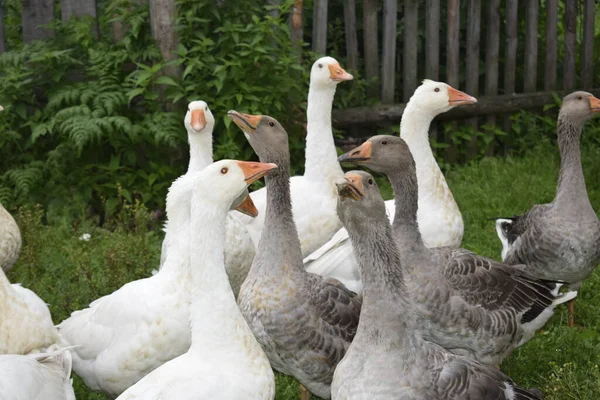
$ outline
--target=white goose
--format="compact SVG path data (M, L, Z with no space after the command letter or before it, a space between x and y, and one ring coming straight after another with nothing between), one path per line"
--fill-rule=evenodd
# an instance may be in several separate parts
M213 131L215 123L214 117L206 102L202 101L191 101L188 106L188 110L184 119L184 124L188 134L188 140L190 147L190 157L187 173L194 173L200 171L213 162ZM239 219L240 214L233 211L228 214L226 225L225 261L226 269L233 291L236 296L250 268L255 252L255 247L244 225ZM165 236L162 245L160 267L164 264L169 248L171 237L169 232L167 219L164 226ZM239 212L246 213L252 212L248 203L243 202L236 207ZM240 200L248 196L243 195Z
M0 268L0 354L24 354L41 352L59 341L59 337L53 323L47 304L32 291L17 284L11 284L4 273Z
M4 272L8 272L17 261L21 247L21 236L19 228L11 214L0 204L0 269L4 270Z
M337 84L341 82L353 79L352 75L346 72L334 58L324 56L314 63L311 70L307 112L307 126L305 172L303 176L295 176L290 179L293 213L299 236L303 255L310 254L328 240L342 226L335 212L336 202L336 194L335 181L343 177L343 172L337 161L337 154L332 133L331 114L332 106ZM259 211L257 218L240 217L246 225L254 243L257 247L265 220L266 199L266 188L251 192L252 199Z
M256 340L238 308L225 274L223 251L224 247L226 215L232 201L246 190L247 186L277 166L273 164L221 160L207 167L199 173L187 174L186 179L193 188L191 207L191 226L186 239L189 243L191 295L190 320L192 335L192 344L188 352L170 361L152 372L122 394L119 399L123 400L142 399L249 399L261 400L274 398L275 392L274 376L267 357Z
M476 102L475 98L457 90L444 83L428 80L424 80L407 103L400 126L400 135L408 145L415 160L418 184L418 212L417 217L419 228L426 247L459 246L462 240L464 226L461 214L430 147L428 131L432 120L438 115L462 104L470 104ZM309 272L336 278L341 281L351 290L358 291L362 289L356 260L349 249L351 245L346 231L343 227L324 245L304 259L305 267ZM384 203L391 221L395 213L394 200L389 200Z
M154 276L128 283L116 291L93 302L88 308L75 312L58 326L59 332L68 345L77 346L72 350L74 370L91 390L100 390L112 397L116 397L154 369L187 351L191 342L189 323L189 297L187 293L189 257L189 229L191 192L189 188L189 181L184 174L171 185L167 199L167 213L169 220L169 233L171 237L168 253L163 266Z
M17 355L13 354L0 356L0 391L2 399L17 400L76 400L70 378L72 362L70 352L66 349L57 350L55 345L47 351L49 352L26 355Z

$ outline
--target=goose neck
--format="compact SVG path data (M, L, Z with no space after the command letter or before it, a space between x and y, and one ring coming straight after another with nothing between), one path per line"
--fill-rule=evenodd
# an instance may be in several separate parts
M238 308L225 270L224 258L225 225L227 212L227 208L224 204L217 207L213 204L206 204L201 197L194 195L192 199L191 222L191 234L188 238L190 248L189 261L190 323L192 333L192 350L206 352L208 348L212 351L231 346L231 338L236 335L238 320L241 316Z
M336 180L342 178L343 172L337 160L337 153L333 137L331 117L333 101L336 89L335 85L327 86L323 87L315 85L311 85L308 96L307 115L307 130L305 160L305 171L304 175L313 182L323 182L333 185Z
M591 207L587 193L585 183L581 161L580 146L580 139L583 123L572 121L559 114L558 123L558 145L560 153L560 168L555 203L560 204L566 204L585 203L585 205Z
M295 272L304 272L303 266L301 262L302 258L297 230L293 217L289 178L289 155L286 156L277 156L266 159L261 158L261 162L271 162L277 164L278 168L265 177L267 197L264 228L263 229L255 258L256 264L267 269L268 273L279 273L278 268L285 266Z
M188 172L196 172L201 170L213 162L212 127L207 126L203 132L198 133L188 128L188 140L190 148L190 156L188 168Z
M392 227L396 243L400 251L400 255L404 261L404 254L423 254L426 250L418 225L417 219L418 203L418 185L416 175L414 170L405 169L392 171L387 175L393 189L395 200L395 213Z

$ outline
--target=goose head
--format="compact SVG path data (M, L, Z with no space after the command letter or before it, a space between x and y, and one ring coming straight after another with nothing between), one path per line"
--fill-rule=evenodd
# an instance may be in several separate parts
M337 181L336 185L338 192L338 197L337 212L340 219L348 231L354 230L353 226L361 226L366 219L387 220L384 202L376 182L372 175L364 171L349 171L344 176L344 178Z
M310 86L320 88L335 88L338 83L345 81L352 80L353 76L344 70L340 65L337 60L331 57L322 57L315 61L311 69L310 80Z
M267 115L256 115L244 114L232 110L227 113L233 121L244 133L249 143L261 160L278 160L274 162L289 162L289 148L287 132L277 120Z
M339 162L351 162L356 164L363 165L377 172L383 173L387 175L397 170L408 171L415 171L415 165L413 157L406 142L400 137L388 135L378 135L370 138L361 145L338 157Z
M559 116L563 118L570 119L582 123L593 116L597 113L600 113L600 99L596 98L590 93L582 91L577 91L564 97L560 110Z
M205 101L193 101L189 103L187 112L184 121L186 129L191 133L198 133L207 132L211 134L214 127L215 121L214 117Z
M430 111L435 115L445 112L459 105L476 103L478 99L460 91L445 83L425 79L421 85L416 89L409 101L409 104Z
M217 205L226 205L226 210L236 206L234 203L240 201L240 198L244 198L248 186L268 173L278 166L271 163L251 162L232 160L220 160L208 166L198 173L195 179L194 188L195 192L201 194L202 201ZM256 209L249 196L245 197L249 203L251 208Z

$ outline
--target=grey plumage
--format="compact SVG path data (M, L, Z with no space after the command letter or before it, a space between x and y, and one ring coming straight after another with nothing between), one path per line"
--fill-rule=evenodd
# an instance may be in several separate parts
M262 162L272 162L280 166L266 178L267 200L265 224L253 263L247 278L240 290L238 304L251 329L268 356L272 366L280 372L294 376L310 391L320 397L329 398L331 381L335 367L344 355L356 331L361 305L360 297L346 288L337 280L308 273L304 270L300 245L291 209L289 181L289 153L287 133L277 121L267 116L255 117L229 112L234 121L245 132L249 142Z
M540 399L536 395L514 385L511 379L495 368L464 357L451 354L439 346L424 340L417 329L416 303L410 299L404 281L407 275L385 214L384 204L376 184L369 173L354 171L346 174L347 181L340 183L340 191L344 193L344 187L351 185L362 186L363 197L357 200L341 196L338 205L338 213L350 236L358 263L363 284L363 307L357 333L346 355L337 367L332 384L332 399L403 399L451 400L464 399Z
M416 174L414 161L407 145L402 139L394 136L381 135L370 138L365 144L341 156L340 159L356 162L387 175L394 189L396 212L393 223L393 232L406 275L406 283L410 297L415 305L417 326L425 339L436 343L456 354L468 356L488 364L497 365L518 346L526 342L552 316L555 306L575 296L575 292L564 295L557 295L558 282L536 279L520 269L478 255L466 249L443 247L429 249L423 244L416 220L418 203Z
M561 162L556 195L552 203L534 206L522 215L496 220L497 232L503 244L503 260L509 264L526 264L525 270L537 277L564 281L573 289L578 289L600 261L600 222L590 203L586 188L581 162L580 149L580 140L583 124L595 113L600 111L600 101L587 92L575 92L565 97L558 118L558 144Z

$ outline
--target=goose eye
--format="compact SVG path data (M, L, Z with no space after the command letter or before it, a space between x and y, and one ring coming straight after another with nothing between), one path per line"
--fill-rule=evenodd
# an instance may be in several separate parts
M318 64L318 67L321 68L323 67L323 64Z
M435 92L439 92L441 90L439 88L435 88L434 90Z
M582 100L582 96L578 96L577 98L578 100Z
M368 180L369 185L373 185L373 180L374 179L370 178Z
M273 123L275 122L269 121L269 123L268 123L270 127L274 127L275 124Z
M208 111L208 107L206 105L205 110L206 111Z
M385 146L386 145L388 144L388 141L385 140L380 143Z
M223 167L220 172L223 174L223 175L228 173L229 169L227 167Z

